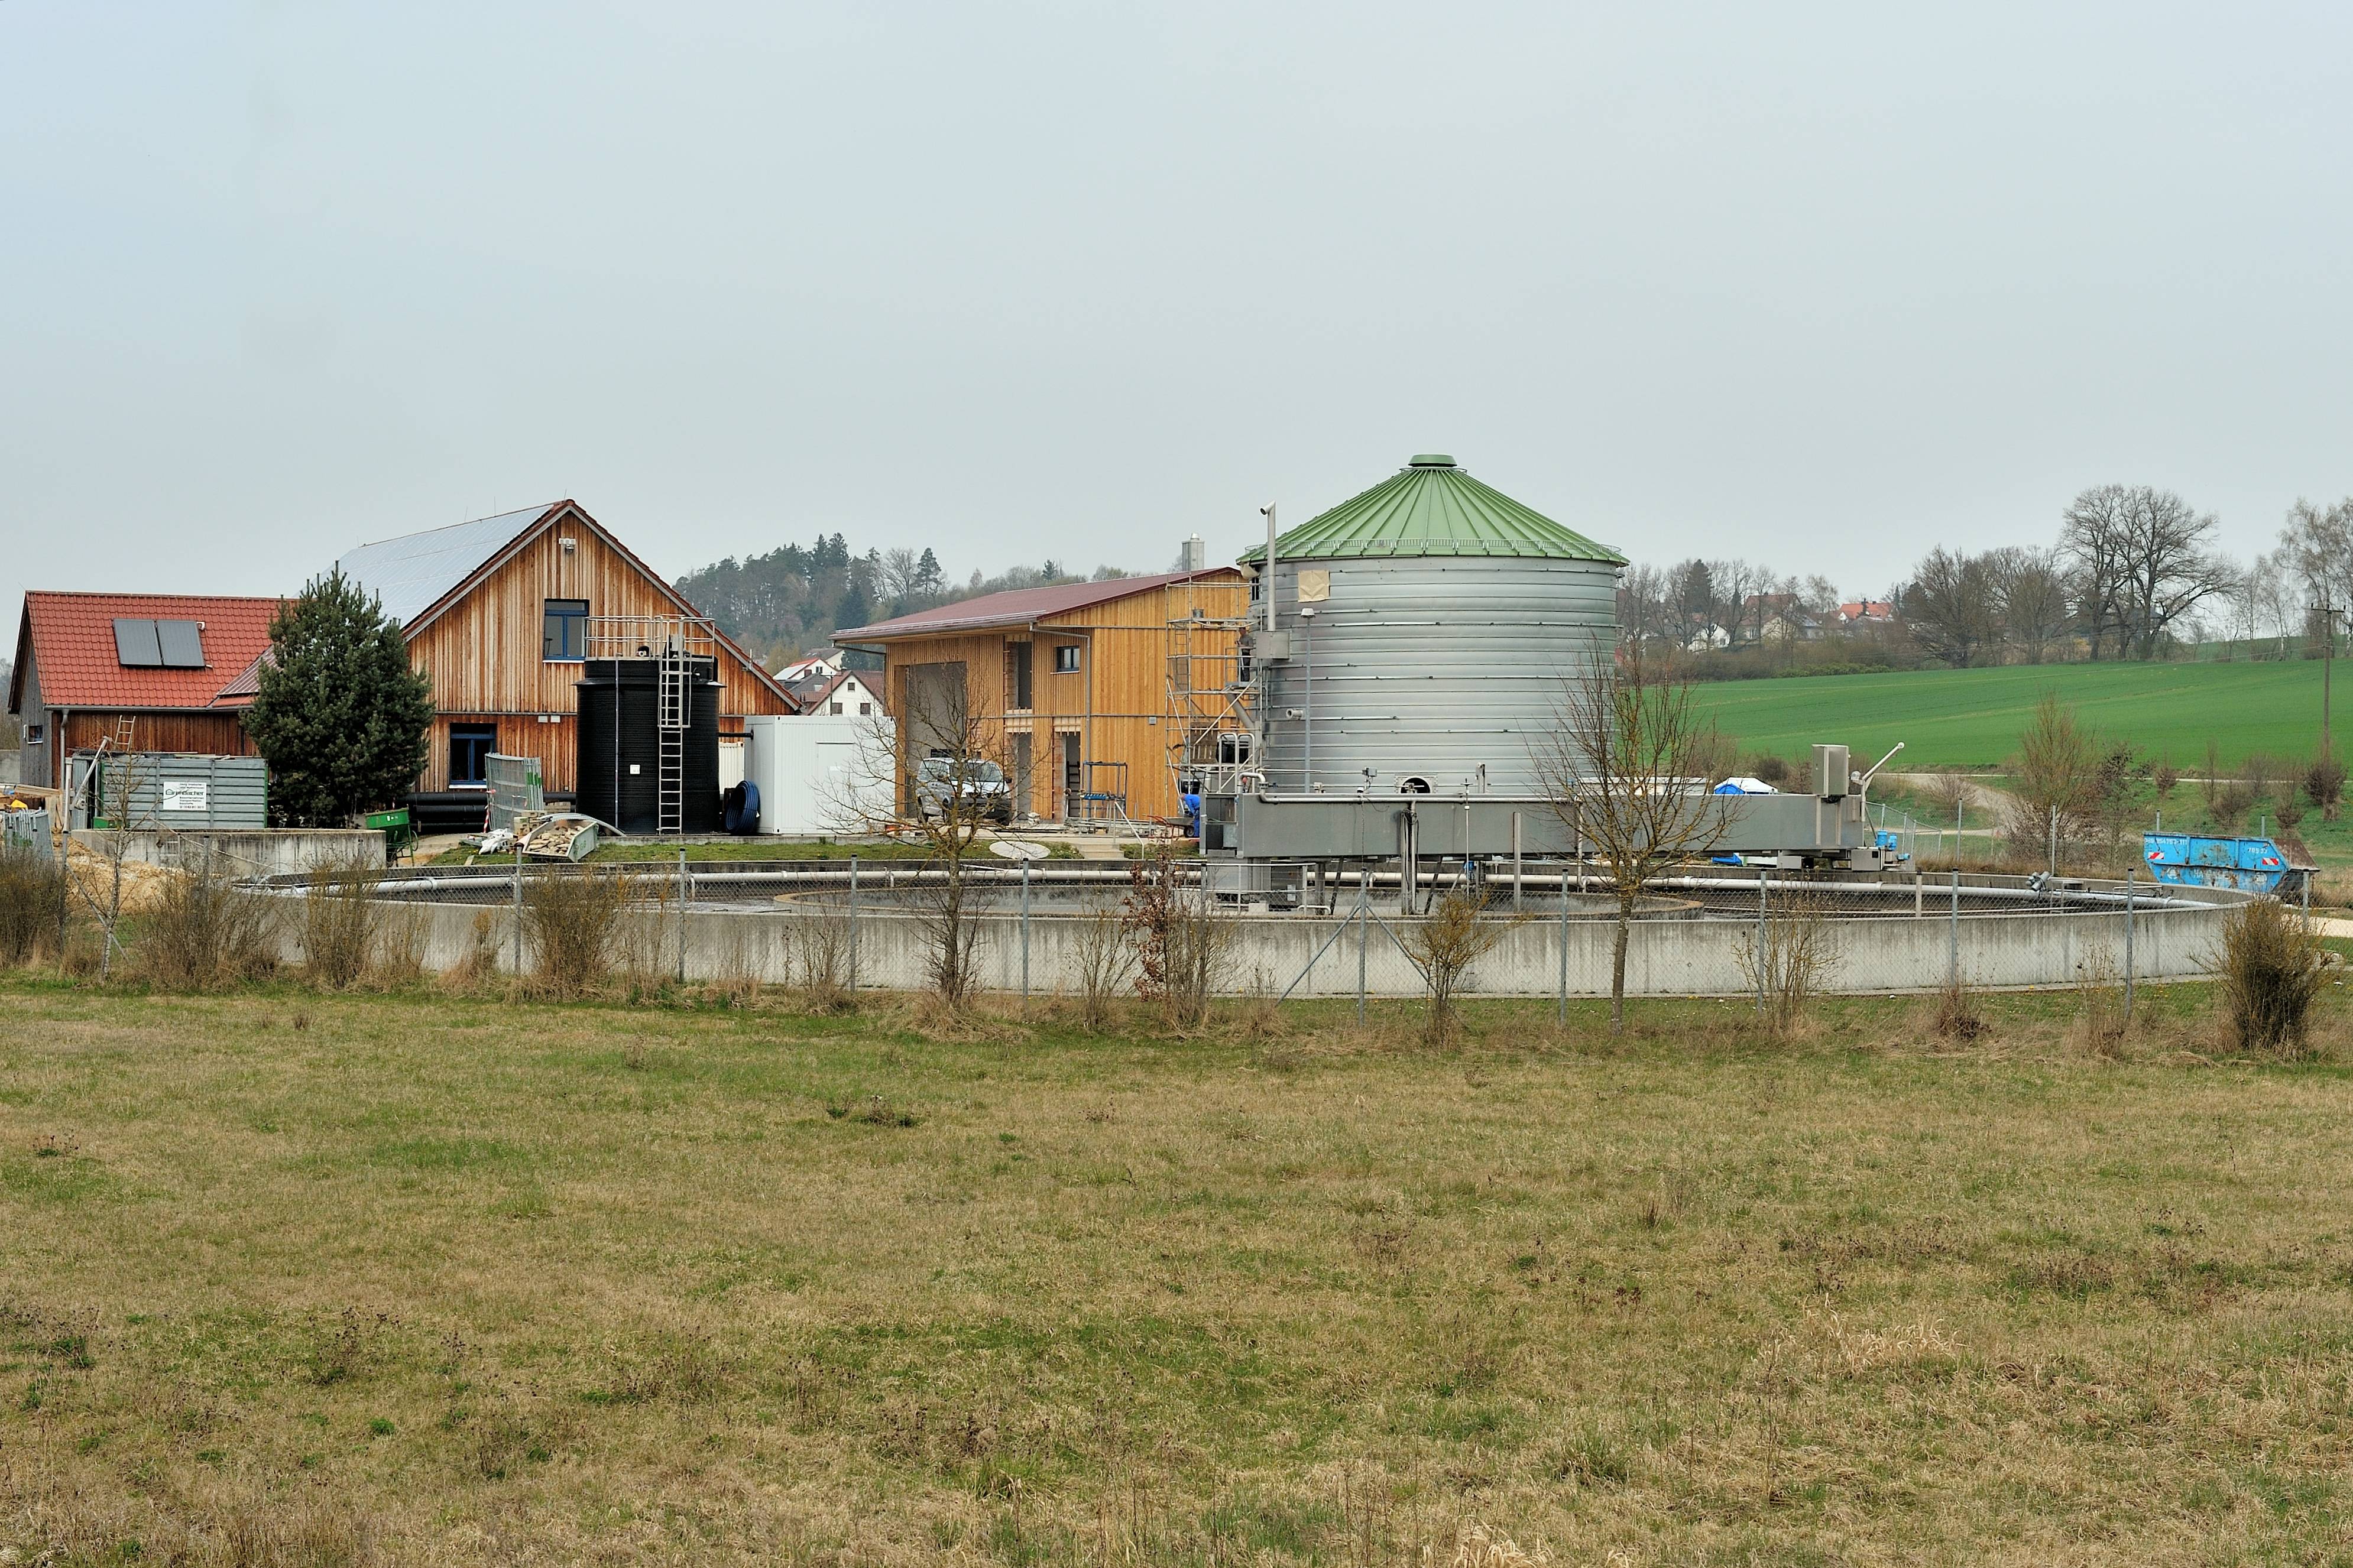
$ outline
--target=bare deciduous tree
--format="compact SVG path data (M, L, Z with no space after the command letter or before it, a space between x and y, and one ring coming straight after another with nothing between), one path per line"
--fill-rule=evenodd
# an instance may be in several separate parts
M2055 692L2046 692L2036 705L2011 768L2013 778L2010 831L2014 846L2042 845L2044 857L2054 857L2063 846L2090 841L2097 827L2101 795L2098 750L2093 737L2080 726L2073 710L2062 702Z
M2052 552L2012 546L1990 552L1985 558L1991 579L2003 637L2027 664L2042 664L2066 637L2071 621L2067 579L2061 563Z
M1920 562L1903 597L1905 621L1923 649L1954 668L1968 668L2000 633L2000 602L1995 576L1986 557L1974 557L1938 547Z
M2307 603L2341 607L2353 605L2353 497L2325 509L2301 498L2289 509L2274 563L2289 571L2303 586Z
M2093 657L2098 658L2104 634L2113 629L2122 656L2152 658L2169 626L2231 581L2231 564L2208 549L2217 521L2212 514L2199 514L2177 493L2145 486L2109 485L2083 491L2063 515L2062 546L2084 577L2078 610L2089 634Z
M890 705L897 719L878 715L861 730L855 762L823 814L836 832L857 836L889 834L913 837L924 847L924 875L912 883L906 895L923 921L931 989L950 1007L964 1006L978 981L978 883L968 854L1003 813L1008 773L1007 739L1001 720L976 710L969 700L963 664L920 665L902 671Z
M1736 808L1734 797L1710 794L1710 766L1723 753L1723 740L1694 707L1692 684L1678 667L1635 647L1625 650L1615 667L1599 659L1567 679L1552 726L1532 744L1532 762L1550 802L1588 858L1598 863L1618 906L1612 960L1612 1031L1623 1029L1626 956L1634 910L1646 882L1670 865L1704 852L1721 837Z

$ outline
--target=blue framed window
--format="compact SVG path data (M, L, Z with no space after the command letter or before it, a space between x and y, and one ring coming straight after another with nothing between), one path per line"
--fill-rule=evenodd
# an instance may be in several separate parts
M585 659L586 633L588 616L587 601L550 599L544 602L543 658L548 661L577 661Z
M496 749L497 731L493 724L457 724L450 727L449 781L451 786L487 785L487 758Z

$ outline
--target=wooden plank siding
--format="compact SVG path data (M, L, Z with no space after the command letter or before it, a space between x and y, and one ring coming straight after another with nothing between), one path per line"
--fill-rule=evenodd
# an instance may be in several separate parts
M545 600L586 600L590 616L676 616L681 602L582 516L567 510L543 525L506 560L438 613L421 616L407 643L413 665L428 675L436 709L422 789L448 788L452 725L495 724L500 751L540 757L546 788L567 791L576 787L576 683L584 671L578 661L542 658ZM755 676L744 660L723 644L717 649L723 729L748 715L791 712L790 702Z
M236 711L76 710L47 710L42 719L50 743L46 743L26 782L52 788L62 787L59 759L74 751L94 751L103 740L111 744L125 717L136 720L132 731L132 747L140 752L186 752L219 755L252 755L256 751ZM61 730L65 740L61 750L53 742Z
M1079 735L1082 761L1126 763L1127 811L1138 820L1177 816L1181 810L1169 753L1168 663L1176 637L1169 622L1195 612L1210 618L1237 618L1248 614L1248 583L1238 573L1168 584L1021 626L876 639L885 657L883 686L890 712L908 716L907 673L919 665L962 663L970 711L1001 730L1008 764L1015 735L1031 736L1030 795L1015 806L1046 818L1068 816L1060 736ZM1021 641L1032 644L1032 704L1027 711L1013 708L1011 647ZM1055 674L1053 648L1078 647L1081 668L1075 673ZM1224 633L1214 634L1230 647L1235 634Z

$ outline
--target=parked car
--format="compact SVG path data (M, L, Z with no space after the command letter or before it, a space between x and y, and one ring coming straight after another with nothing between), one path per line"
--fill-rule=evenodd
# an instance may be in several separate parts
M918 808L927 819L944 816L949 801L960 798L964 803L961 814L1009 826L1013 812L1012 791L1001 767L991 761L934 757L923 760L919 766L914 793Z

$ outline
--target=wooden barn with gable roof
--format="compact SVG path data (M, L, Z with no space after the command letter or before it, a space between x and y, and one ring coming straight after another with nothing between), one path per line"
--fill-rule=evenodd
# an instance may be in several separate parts
M403 625L412 664L429 676L436 710L420 790L427 794L482 788L491 752L538 757L550 793L576 789L577 681L596 639L596 657L627 656L639 640L658 640L660 627L686 622L711 641L721 683L721 726L749 716L797 712L791 696L763 668L575 501L565 500L359 546L335 563L339 570L381 598L385 611Z

